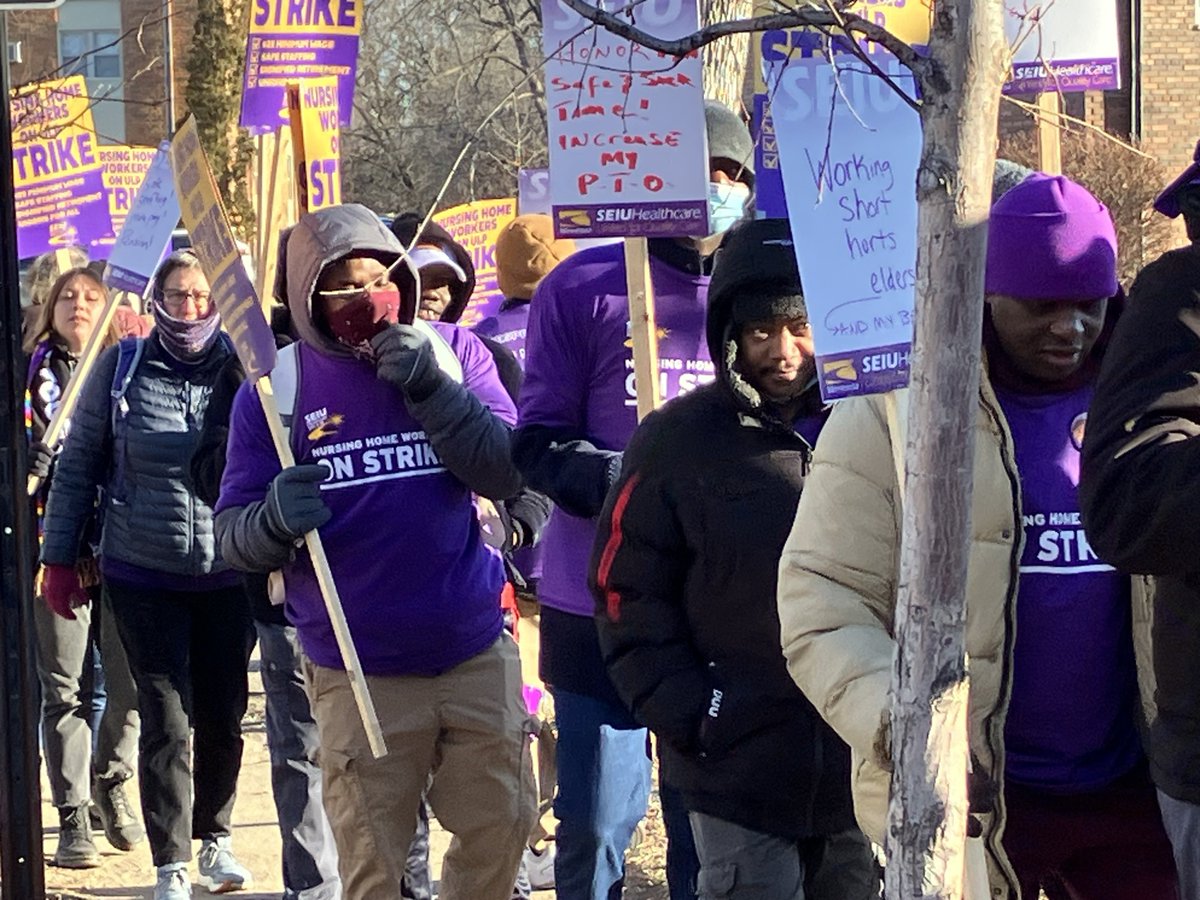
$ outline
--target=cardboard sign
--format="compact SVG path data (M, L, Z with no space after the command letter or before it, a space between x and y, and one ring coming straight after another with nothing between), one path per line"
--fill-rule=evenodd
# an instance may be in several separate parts
M113 230L103 179L103 165L99 156L90 103L83 75L31 84L10 94L10 114L12 123L14 196L17 224L17 255L22 259L63 247L79 245L91 252Z
M567 237L707 235L708 158L702 91L702 62L697 52L680 61L647 49L588 22L558 0L543 0L546 99L548 108L551 197L556 236ZM697 0L647 0L622 13L647 33L669 39L683 37L700 28Z
M92 258L107 258L121 231L144 179L158 151L153 147L110 145L99 145L97 151L103 166L103 180L108 200L113 233L101 239Z
M907 385L915 298L917 239L916 175L922 143L919 115L881 79L861 68L842 67L838 72L824 59L809 56L769 70L773 91L771 104L791 227L812 328L822 395L826 400L893 390ZM912 76L890 55L878 63L900 86L913 90Z
M302 211L313 211L342 203L340 149L340 134L338 120L338 87L336 78L327 77L306 80L288 87L289 112L299 178Z
M190 234L193 249L208 277L212 299L220 313L224 328L232 338L249 380L257 380L273 368L276 354L274 338L260 306L253 282L248 274L216 189L215 181L201 147L194 117L189 116L170 145L171 164L184 222Z
M1116 2L1110 0L1006 0L1005 21L1006 39L1015 49L1011 79L1004 87L1004 93L1074 92L1092 90L1117 90L1120 86L1119 44Z
M330 0L302 2L295 0L254 0L251 5L240 123L253 133L264 133L288 125L287 84L329 76L337 79L339 124L346 128L350 124L359 38L363 19L363 0Z
M476 276L475 289L458 323L465 327L472 327L484 318L497 312L504 297L498 286L495 256L496 239L502 229L516 217L517 202L515 198L504 198L463 204L434 215L432 220L444 228L471 254Z
M163 142L153 157L122 228L111 249L104 279L110 287L143 295L170 244L172 233L180 219L180 207L172 174L169 142Z

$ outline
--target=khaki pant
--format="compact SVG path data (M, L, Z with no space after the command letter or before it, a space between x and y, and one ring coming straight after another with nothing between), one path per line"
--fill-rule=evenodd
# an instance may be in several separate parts
M320 736L325 805L337 845L344 900L386 900L400 897L400 885L422 793L432 774L427 797L437 819L454 836L442 864L441 900L509 900L523 849L536 817L535 794L531 765L530 734L534 725L522 702L520 664L515 643L505 634L486 650L438 677L367 677L367 682L377 710L389 752L382 760L372 758L345 672L322 667L305 660L306 679Z

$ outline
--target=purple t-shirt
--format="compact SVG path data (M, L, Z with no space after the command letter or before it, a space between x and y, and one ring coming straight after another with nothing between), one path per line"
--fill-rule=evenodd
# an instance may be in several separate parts
M1011 700L1006 723L1006 777L1015 782L1051 790L1077 792L1099 788L1132 769L1141 754L1136 724L1137 685L1132 636L1129 580L1098 559L1090 547L1081 524L1077 491L1082 441L1092 386L1066 393L1047 395L1022 395L996 391L1012 434L1022 493L1024 548L1020 566Z
M491 338L511 351L524 369L525 362L527 331L530 312L530 303L520 303L502 310L480 321L473 330L477 333Z
M579 251L560 264L541 282L531 305L527 337L525 379L519 404L520 424L571 428L603 450L623 451L638 424L623 246L616 244ZM661 396L665 401L715 379L705 338L707 276L691 275L650 257L659 345ZM595 528L594 521L571 516L555 508L543 542L545 558L538 599L551 608L590 617L595 606L586 581Z
M407 410L401 392L377 378L371 363L328 356L305 344L298 346L300 373L292 440L297 463L318 463L330 468L330 479L321 485L322 497L334 515L319 530L365 673L382 675L436 675L481 652L495 640L502 626L499 602L504 578L501 560L483 543L470 489L444 468L421 426ZM238 392L232 410L227 460L217 511L262 500L280 468L256 393L249 381ZM340 669L342 661L307 551L301 548L285 570L286 610L307 655L319 665ZM490 352L467 330L438 323L433 326L442 333L463 365L464 385L508 425L515 422L515 407L499 381Z

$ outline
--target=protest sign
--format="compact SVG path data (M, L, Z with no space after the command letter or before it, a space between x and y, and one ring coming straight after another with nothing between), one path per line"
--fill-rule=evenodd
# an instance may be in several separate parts
M807 57L767 70L773 91L771 104L789 215L813 333L822 396L827 400L892 390L907 385L916 278L917 210L915 183L922 142L919 115L880 78L860 67L835 68L824 58ZM897 83L912 91L913 78L892 56L878 58L878 65Z
M336 77L311 78L288 86L289 114L299 176L300 206L302 213L342 203L339 123L338 118L338 87Z
M549 187L549 168L523 168L518 170L518 192L517 207L519 215L534 214L542 214L549 215L551 211Z
M503 296L498 286L495 252L496 240L501 230L516 217L517 202L515 198L503 198L462 204L434 215L432 220L448 231L454 239L469 252L475 269L476 282L473 294L459 321L460 325L471 327L483 319L498 312Z
M777 138L770 111L770 104L765 73L768 67L777 68L794 59L811 57L824 52L826 37L818 32L798 28L769 30L754 36L751 65L754 77L752 128L756 140L755 165L755 208L761 217L783 218L788 214L779 162ZM864 0L848 10L870 20L920 51L927 47L931 28L932 4L883 0ZM828 42L836 58L848 52L847 38L835 37ZM755 15L767 15L777 11L770 0L756 0ZM864 41L860 44L871 57L887 53L879 45Z
M358 46L363 16L363 0L254 0L251 6L240 123L253 133L262 133L288 126L287 85L308 79L328 76L337 78L339 123L344 128L350 124Z
M172 174L169 142L163 142L154 155L110 254L103 280L111 287L143 295L171 241L171 236L180 219L180 209Z
M565 237L707 235L707 184L709 179L702 87L702 62L697 52L681 60L649 50L590 23L558 0L543 0L545 79L549 120L550 185L556 236ZM646 0L635 8L616 13L636 20L636 27L658 37L674 40L699 29L698 0Z
M17 253L20 258L35 256L62 246L80 245L90 252L113 231L85 79L81 75L63 79L36 83L14 90L10 96L13 148L14 201L17 220Z
M254 286L246 271L239 248L230 228L211 173L201 147L194 117L189 117L171 142L169 152L180 209L195 252L209 281L212 299L220 312L224 326L237 348L248 378L256 379L266 374L274 365L276 349L274 338L260 307Z
M101 145L96 148L103 167L103 181L108 200L113 232L100 240L92 258L107 258L121 231L140 187L157 153L154 147L115 145Z
M189 116L170 145L170 155L184 220L192 236L194 250L209 280L212 300L216 305L249 379L253 379L280 463L285 468L296 465L277 407L268 372L274 367L276 352L274 338L247 273L216 189L216 184L200 144L194 117ZM387 754L382 732L319 533L315 530L305 533L305 542L373 755L378 758Z
M1116 3L1112 0L1048 0L1038 3L1027 0L1006 0L1005 29L1009 45L1014 47L1012 76L1004 87L1004 93L1072 92L1092 90L1117 90L1120 86L1119 44Z

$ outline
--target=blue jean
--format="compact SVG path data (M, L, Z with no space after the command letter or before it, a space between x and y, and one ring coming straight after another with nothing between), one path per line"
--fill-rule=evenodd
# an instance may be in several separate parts
M304 688L296 633L294 627L256 621L262 666L261 673L266 699L266 727L271 766L272 789L282 840L282 862L285 900L339 900L341 893L336 847L322 803L322 774L315 760L319 745L317 729Z
M624 878L624 855L636 826L646 812L650 786L650 764L646 729L639 727L624 708L596 698L552 688L558 733L556 757L558 781L554 809L559 822L556 838L555 880L557 900L620 900Z

